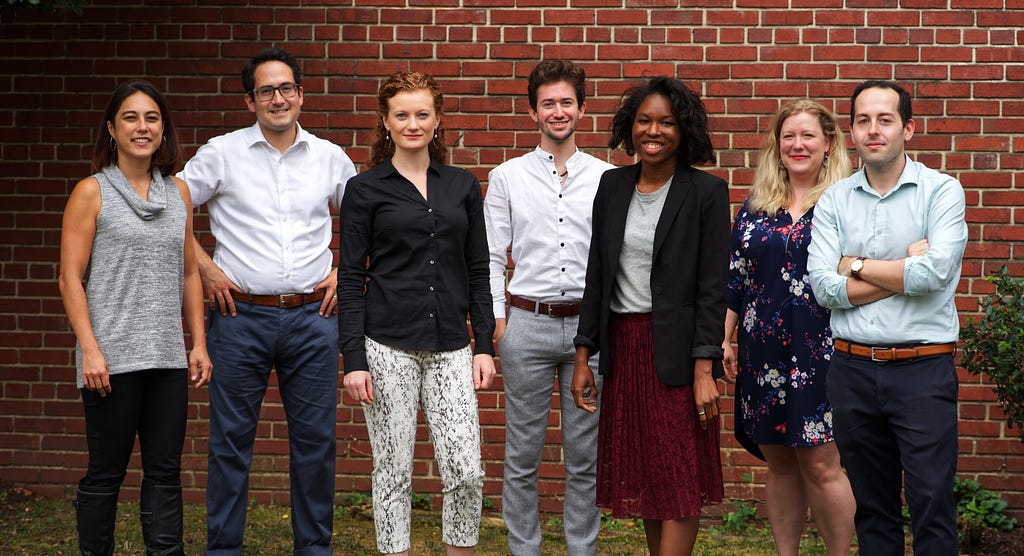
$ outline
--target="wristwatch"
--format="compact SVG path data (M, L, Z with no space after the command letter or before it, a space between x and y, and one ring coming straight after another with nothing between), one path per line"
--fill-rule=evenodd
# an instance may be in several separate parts
M859 274L863 267L865 259L864 257L859 257L852 261L850 266L851 276L859 279Z

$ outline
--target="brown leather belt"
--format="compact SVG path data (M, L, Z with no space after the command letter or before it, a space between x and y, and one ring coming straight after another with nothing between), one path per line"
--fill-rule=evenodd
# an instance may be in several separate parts
M835 339L833 344L836 351L848 353L854 356L870 359L874 361L896 361L928 356L955 353L956 343L932 344L925 344L914 347L885 347L867 346L853 343L840 339Z
M543 314L552 317L562 317L575 316L580 314L582 303L558 304L547 304L538 302L525 298L514 295L509 296L509 304L514 307L539 314Z
M325 297L326 291L324 287L307 294L257 295L231 290L231 295L235 300L240 302L264 306L269 306L283 308L291 308L301 306L307 304L321 301Z

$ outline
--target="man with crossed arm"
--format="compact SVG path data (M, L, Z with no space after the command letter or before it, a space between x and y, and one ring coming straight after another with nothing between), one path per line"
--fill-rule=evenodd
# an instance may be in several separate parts
M863 168L825 191L815 209L808 264L813 290L818 301L832 310L831 322L835 347L829 367L827 391L834 408L834 433L857 503L855 526L862 555L904 555L901 489L903 483L912 522L914 554L957 555L958 541L953 485L957 461L957 374L954 356L959 329L955 298L967 236L964 190L958 181L910 159L904 151L915 130L910 96L902 87L887 81L868 81L857 87L851 98L851 134Z

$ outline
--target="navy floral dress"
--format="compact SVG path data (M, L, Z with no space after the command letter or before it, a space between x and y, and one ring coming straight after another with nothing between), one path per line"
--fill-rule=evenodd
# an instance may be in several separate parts
M819 445L832 440L832 407L826 396L826 374L832 350L830 311L816 303L807 272L808 245L811 239L813 207L795 223L784 208L771 215L765 212L750 213L745 203L735 221L731 242L728 306L739 315L737 360L739 364L736 392L736 433L741 443L760 458L760 451L749 443L803 447Z

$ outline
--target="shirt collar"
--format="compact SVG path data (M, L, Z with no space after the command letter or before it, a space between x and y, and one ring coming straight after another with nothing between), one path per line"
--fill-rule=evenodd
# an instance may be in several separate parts
M273 148L265 138L258 122L246 129L246 143L250 148L255 145L261 143ZM295 141L286 151L290 150L299 145L308 148L310 134L305 130L296 122L297 131Z
M392 163L392 159L390 157L383 160L378 166L385 177L392 175L401 175L395 168ZM444 164L432 158L427 171L435 174L440 177Z
M886 197L892 194L905 186L917 186L919 182L920 170L918 164L905 154L905 166L898 179L897 184L893 189L886 193ZM878 193L871 187L867 179L865 167L861 167L854 175L853 189L859 189L877 197Z
M542 160L554 164L554 155L545 151L539 145L534 149L534 154ZM574 152L572 156L565 162L567 166L577 158L581 151L577 147Z

